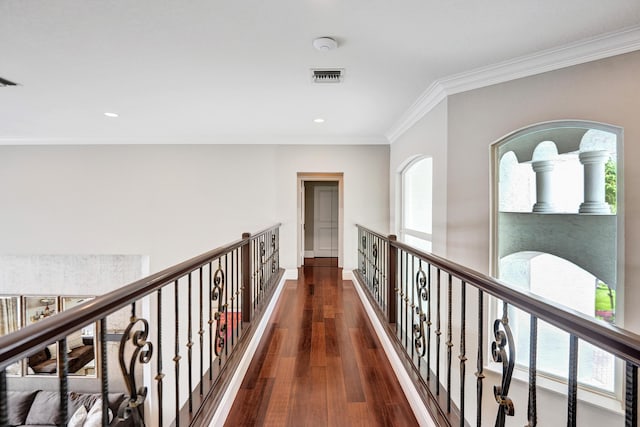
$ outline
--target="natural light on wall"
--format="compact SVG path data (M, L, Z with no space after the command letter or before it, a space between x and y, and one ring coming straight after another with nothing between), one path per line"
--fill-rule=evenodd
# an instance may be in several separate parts
M432 248L432 177L433 163L432 158L422 158L408 165L402 173L402 193L400 239L406 243L419 249L431 252Z

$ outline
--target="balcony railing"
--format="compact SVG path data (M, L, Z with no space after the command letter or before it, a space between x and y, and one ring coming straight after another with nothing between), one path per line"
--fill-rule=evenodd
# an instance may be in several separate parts
M568 333L569 346L568 375L564 380L567 398L566 413L553 415L560 421L566 416L566 426L578 426L578 342L584 341L615 356L624 366L623 406L625 427L637 426L638 384L638 366L640 362L640 336L556 304L528 292L514 289L497 280L432 254L423 252L397 241L395 236L385 236L358 225L358 269L355 274L393 342L396 351L402 355L405 367L417 380L424 394L423 399L433 418L442 425L504 426L507 419L517 411L525 412L528 426L537 426L539 416L537 405L539 389L537 378L538 321L544 321ZM516 401L510 394L516 359L516 346L510 325L510 306L528 313L530 320L528 378L528 400ZM488 385L487 359L488 354L497 364L500 380ZM496 405L489 413L483 413L483 399L492 394ZM492 296L500 314L492 319L488 295ZM468 396L469 385L475 383L474 397ZM583 418L579 425L585 425L587 420ZM487 334L492 336L490 345Z
M246 233L237 241L198 256L63 312L43 319L18 331L0 338L0 425L9 425L7 367L44 349L55 342L59 346L57 365L60 425L66 425L70 417L69 408L70 382L67 337L82 328L97 322L100 392L102 399L102 426L110 425L108 408L110 384L124 379L126 398L115 416L131 425L201 425L209 420L221 395L223 387L233 373L283 274L279 264L279 224L253 235ZM128 311L128 325L116 334L112 329L112 317L123 310ZM115 353L107 348L114 336L118 337L117 362L108 358ZM23 378L9 378L10 383Z

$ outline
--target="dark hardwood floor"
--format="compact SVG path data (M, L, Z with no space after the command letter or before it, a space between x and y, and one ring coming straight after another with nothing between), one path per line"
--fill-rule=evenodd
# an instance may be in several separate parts
M230 426L268 425L273 426L417 426L416 420L395 376L351 282L341 280L341 270L334 266L335 262L324 259L311 264L311 259L300 272L298 281L288 281L278 305L245 378L225 425Z

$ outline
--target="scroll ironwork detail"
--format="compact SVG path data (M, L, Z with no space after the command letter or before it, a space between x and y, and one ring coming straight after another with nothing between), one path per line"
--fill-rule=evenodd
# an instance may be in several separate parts
M493 327L495 340L492 344L492 357L495 362L502 364L502 380L500 385L494 386L494 397L499 406L495 426L498 427L504 427L507 416L513 416L515 411L512 399L508 397L508 394L513 372L515 360L515 349L512 332L509 325L505 307L502 319L495 319Z
M426 350L426 337L424 329L424 325L427 319L423 304L428 301L429 297L427 287L427 277L421 265L419 270L416 274L415 283L416 281L416 292L418 297L415 309L418 318L417 323L413 324L414 342L414 346L419 356L420 357L424 357Z
M373 267L373 273L372 286L374 294L377 298L379 295L379 280L378 276L379 272L378 265L378 248L376 243L373 243L372 248L372 255L374 264Z
M147 392L147 387L143 386L138 388L136 384L135 368L137 363L146 364L150 362L153 352L153 344L148 340L149 334L149 324L147 320L143 318L137 318L135 315L130 318L129 324L125 330L121 339L119 349L119 360L120 366L130 398L122 403L118 411L119 418L125 419L133 417L134 425L144 426L143 411L143 404L146 398ZM133 346L133 351L128 362L128 367L125 358L125 348L129 340ZM134 331L138 326L140 329Z
M227 327L226 323L227 305L223 300L223 296L225 289L225 275L219 262L218 268L214 275L213 282L213 288L211 298L214 301L218 301L218 305L217 310L214 316L216 323L215 344L214 349L216 356L220 356L226 343L226 333Z

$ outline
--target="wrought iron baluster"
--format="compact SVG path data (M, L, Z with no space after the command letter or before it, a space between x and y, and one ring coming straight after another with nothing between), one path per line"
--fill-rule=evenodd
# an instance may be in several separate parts
M137 387L135 371L136 363L146 364L150 362L153 352L153 344L148 340L149 334L149 325L147 319L136 317L136 304L133 302L131 315L129 323L122 336L119 349L119 363L130 397L122 403L117 414L120 418L127 419L133 416L133 425L144 425L143 405L147 394L147 386ZM125 352L126 344L130 341L134 348L127 365L125 358ZM177 407L176 416L177 420L179 417L179 409ZM140 324L140 329L133 331Z
M415 310L418 317L417 323L413 325L414 333L414 346L416 350L418 358L418 367L419 367L426 351L426 339L424 327L426 320L425 310L423 304L429 300L429 295L427 289L427 277L422 267L422 262L420 259L419 269L415 276L417 299Z
M535 427L537 424L537 391L536 387L537 367L537 340L538 336L537 331L537 318L531 314L530 319L530 346L529 369L529 389L528 412L528 422L527 427Z
M188 401L189 413L193 413L193 405L192 392L193 388L192 383L192 349L193 345L192 336L192 272L188 272L188 290L187 294L188 298L188 324L187 328L188 340L186 345L187 349L188 367Z
M102 425L106 427L109 423L108 402L109 404L108 396L109 392L108 375L108 369L107 348L106 335L107 327L106 318L101 318L99 322L100 357L101 363L101 384L102 406ZM162 404L162 396L160 392L159 395L160 407Z
M404 328L404 345L405 351L409 352L409 348L411 348L411 358L413 361L413 345L409 344L412 340L409 334L413 335L412 331L410 331L414 323L413 310L409 305L409 294L413 298L413 293L411 289L413 285L413 281L406 280L408 281L404 284L404 289L402 293L402 304L406 328ZM415 277L416 273L416 257L412 256L411 259L411 277Z
M276 235L277 234L273 233L271 238L272 240L272 263L271 272L274 276L278 268L277 256L276 245Z
M478 319L477 327L478 331L477 352L477 370L475 374L477 379L476 382L476 426L481 427L482 423L482 408L483 386L483 380L485 377L483 371L484 364L483 360L484 324L484 304L483 291L478 290Z
M259 266L259 289L262 295L264 291L264 272L265 258L266 252L264 236L260 237L260 243Z
M213 339L214 334L213 331L213 326L214 322L213 317L213 302L212 298L208 298L208 314L209 336L209 380L211 381L213 378L213 358L214 360ZM208 295L212 295L213 289L213 281L212 262L209 262L208 265L208 284L207 282Z
M235 341L235 332L237 329L236 321L237 315L236 311L237 297L235 290L234 272L236 264L235 259L235 251L231 251L231 272L232 273L228 274L231 297L231 304L232 322L230 338L231 338L231 345L233 349Z
M625 367L625 427L636 427L638 423L638 366L630 362L626 362Z
M411 332L413 336L414 340L413 345L411 345L411 356L412 362L414 359L414 352L416 348L415 333L416 320L415 319L415 314L417 307L415 299L416 285L417 280L411 280L411 303L410 307L411 313L411 322L410 324L413 330ZM417 278L415 271L415 263L414 261L412 268L414 274L412 276ZM421 269L421 260L419 260L420 267ZM409 327L406 329L408 330L407 334L409 334Z
M228 314L229 298L229 292L223 292L224 298L225 315L224 322L224 344L225 356L228 356L228 352L229 348L227 340L227 331L229 327L229 318ZM228 272L228 257L226 253L224 256L225 261L224 264L224 275L226 278L226 272Z
M158 346L157 367L157 374L155 378L157 382L157 391L159 404L158 407L158 423L161 427L163 424L163 380L165 376L163 372L162 342L162 287L157 292L157 311L156 315L157 339ZM106 398L107 397L103 396L103 403Z
M384 240L384 253L382 265L383 271L383 290L382 294L383 302L383 308L385 313L388 313L388 304L390 304L389 297L388 299L389 294L388 289L390 281L389 280L389 269L388 271L389 266L387 260L389 260L390 253L389 248L390 250L389 244L390 244L388 240Z
M203 380L204 376L204 337L205 329L204 331L203 306L203 271L202 266L199 269L199 279L198 283L199 293L199 328L198 332L199 338L199 350L200 354L199 363L200 372L199 379L199 392L201 397L204 392L204 384Z
M447 340L446 344L447 348L447 412L450 413L451 411L451 376L452 354L452 349L453 345L452 338L452 278L451 274L448 274L447 303Z
M460 363L460 427L464 427L465 423L465 391L466 363L467 359L466 354L466 284L463 280L461 283L461 325L460 348L460 353L459 357Z
M440 396L439 395L440 391L440 353L441 327L441 272L439 268L437 270L437 277L436 281L437 285L436 318L436 329L435 333L436 337L436 380L437 378L436 387L436 395Z
M397 306L397 311L396 336L401 342L402 338L402 332L404 327L403 323L403 319L401 299L401 290L405 284L408 280L409 274L409 269L408 264L409 254L403 250L401 257L404 261L401 274L401 279L397 286L395 293L395 302Z
M373 260L373 268L372 287L373 293L376 300L380 304L379 297L379 281L378 258L378 244L374 241L372 246L371 253Z
M236 300L239 301L236 306L239 313L243 313L241 309L242 305L240 299L245 297L242 293L242 285L240 281L240 273L241 269L240 258L241 254L239 248L236 252L236 261L235 278L234 282L232 276L232 283L235 283L236 290L235 294L236 296ZM236 332L236 341L239 340L243 326L245 321L244 317L241 317ZM233 277L233 271L232 274ZM243 316L243 314L240 315Z
M494 396L499 406L495 426L498 427L504 427L506 420L506 416L514 416L514 405L512 400L508 396L509 389L512 377L515 361L515 350L513 338L508 319L508 307L507 303L503 303L503 317L494 321L493 327L495 340L492 344L492 356L494 361L502 364L502 378L501 385L494 386Z
M576 427L577 418L577 380L578 358L578 338L572 334L570 336L569 361L568 394L568 420L567 425L570 427Z
M431 264L427 264L427 293L428 297L427 304L427 333L426 337L427 343L427 381L431 380L430 379L431 373L431 328L432 324L431 317L431 295L432 297L431 288L431 274L432 268Z
M218 364L221 365L221 358L222 350L226 345L226 330L227 306L224 300L225 286L225 275L222 269L221 260L219 259L218 268L214 275L214 288L211 299L218 302L217 310L214 315L216 322L215 353L218 358Z
M174 283L174 303L175 325L174 335L175 339L174 358L173 358L175 370L175 409L176 419L175 417L176 427L180 427L180 419L179 415L180 411L179 386L179 379L180 363L181 357L179 351L180 346L179 343L179 283L177 279Z
M58 369L59 381L60 411L60 415L62 418L62 425L66 426L69 418L68 413L68 366L67 343L66 336L64 338L58 341Z
M366 279L367 275L366 258L367 242L366 235L362 232L364 231L360 230L361 238L360 236L361 242L361 247L359 253L360 254L361 272L364 278Z
M6 370L2 369L0 372L0 425L5 426L9 425L8 422L8 394L7 387Z

